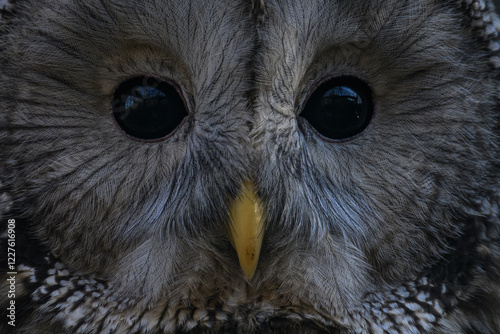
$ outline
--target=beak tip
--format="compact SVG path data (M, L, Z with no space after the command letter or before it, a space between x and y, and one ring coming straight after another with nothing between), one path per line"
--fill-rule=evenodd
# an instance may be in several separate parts
M245 261L241 259L240 260L240 266L246 279L249 281L253 278L256 271L258 260L258 254L256 258L255 253Z
M251 272L244 272L244 276L247 281L249 281L254 277L255 271L255 270Z

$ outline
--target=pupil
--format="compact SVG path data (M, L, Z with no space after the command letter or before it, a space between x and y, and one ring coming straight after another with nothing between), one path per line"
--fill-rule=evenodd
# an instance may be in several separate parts
M372 112L372 105L370 93L368 86L359 79L351 78L337 78L329 81L320 86L311 96L300 116L306 119L310 125L314 127L321 135L331 139L343 139L351 137L363 131L370 121Z
M124 132L133 137L146 140L159 139L167 136L175 130L187 114L186 108L182 99L175 88L166 82L158 81L156 79L148 77L138 77L122 83L115 93L115 97L116 105L113 106L113 114L118 125ZM145 85L146 82L154 84Z

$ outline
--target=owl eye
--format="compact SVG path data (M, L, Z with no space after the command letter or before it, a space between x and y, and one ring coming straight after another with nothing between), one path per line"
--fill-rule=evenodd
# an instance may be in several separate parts
M127 134L138 139L149 140L160 139L165 137L172 133L181 123L187 114L186 107L176 88L169 83L152 77L137 77L122 83L115 92L112 109L112 113L119 127Z
M373 110L373 103L369 86L363 81L359 79L351 77L338 77L330 80L322 84L313 92L299 116L307 120L310 125L315 128L318 133L330 139L346 139L354 136L362 132L367 126L372 118Z

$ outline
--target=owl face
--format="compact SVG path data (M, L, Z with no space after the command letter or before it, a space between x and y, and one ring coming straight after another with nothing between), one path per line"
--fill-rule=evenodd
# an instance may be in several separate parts
M28 253L21 269L31 309L21 315L32 323L25 330L42 329L81 333L111 331L137 333L186 331L196 333L240 332L375 333L392 330L396 333L493 331L500 320L494 309L500 302L498 279L500 223L498 217L498 97L493 38L470 21L497 17L479 2L439 1L215 1L208 4L197 1L150 1L138 5L129 1L21 1L0 26L0 134L2 182L14 201L10 215L23 222L22 230L32 246L47 254L39 266ZM482 305L477 296L490 295Z

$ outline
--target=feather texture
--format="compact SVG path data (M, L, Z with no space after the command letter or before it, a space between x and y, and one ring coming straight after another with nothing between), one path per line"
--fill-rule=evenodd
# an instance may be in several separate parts
M407 0L341 1L317 0L193 1L77 1L21 0L0 2L0 210L1 228L0 307L2 333L343 333L471 333L494 334L500 332L500 204L499 117L500 21L490 0ZM328 84L346 79L346 83L328 91L338 99L322 99L325 104L352 101L359 83L373 107L367 126L350 138L328 139L302 112L314 94ZM230 206L247 180L251 181L261 201L266 226L257 270L251 279L243 275L231 239ZM152 140L134 137L114 118L119 105L128 110L143 102L166 101L165 84L182 100L186 115L169 134ZM15 267L8 268L8 253L15 233ZM128 94L123 86L132 79L145 83ZM15 302L15 328L9 321L11 301ZM10 295L15 280L15 299Z

